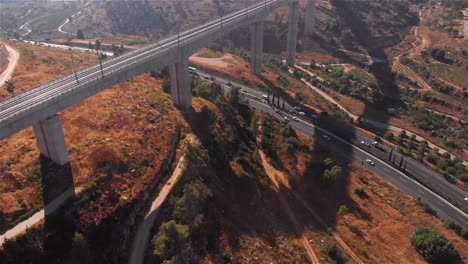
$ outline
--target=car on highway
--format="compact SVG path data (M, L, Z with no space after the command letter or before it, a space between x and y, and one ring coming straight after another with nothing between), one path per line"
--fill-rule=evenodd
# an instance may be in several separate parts
M284 116L284 120L285 122L289 122L289 118L286 116Z
M268 95L264 94L261 96L261 97L266 100L268 99Z
M299 115L304 116L305 116L305 113L303 112L299 112Z
M215 77L211 76L210 79L211 81L215 81L217 79Z
M366 163L367 163L372 166L375 166L375 163L370 159L366 159Z
M385 150L383 145L380 143L376 141L374 141L373 143L372 141L372 146L373 146L381 150Z
M297 111L301 111L301 108L298 106L297 106L293 108Z
M370 147L370 144L366 141L361 141L360 143L368 147Z
M331 139L329 136L324 134L323 136L322 136L325 140L330 141Z
M313 119L318 119L318 115L316 114L312 114L309 116Z
M292 120L297 122L298 121L300 120L296 117L294 116L293 115Z
M226 85L228 86L232 86L232 83L231 82L227 82Z

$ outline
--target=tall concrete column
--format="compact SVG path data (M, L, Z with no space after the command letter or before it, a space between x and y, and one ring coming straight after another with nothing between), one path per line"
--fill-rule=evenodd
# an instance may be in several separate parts
M70 161L66 144L64 138L60 120L57 113L45 119L40 121L32 126L35 134L37 143L39 147L40 153L59 165L65 165Z
M305 15L305 30L304 28L305 35L312 35L315 26L316 6L315 0L307 0L306 10Z
M191 84L189 70L189 62L187 57L181 61L169 66L170 73L171 87L171 91L174 103L177 105L187 109L191 107L192 105Z
M286 62L289 66L294 66L295 62L296 50L297 39L298 29L299 4L297 1L296 1L288 3L289 8L288 27L287 49Z
M250 29L251 33L251 73L255 75L261 75L262 70L263 54L263 35L264 25L263 21L259 21L261 22L256 22L252 24Z

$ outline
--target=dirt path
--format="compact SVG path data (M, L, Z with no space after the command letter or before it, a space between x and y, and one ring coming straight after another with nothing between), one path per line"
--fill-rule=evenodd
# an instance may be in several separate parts
M293 211L289 205L283 193L277 192L278 199L279 199L281 204L292 223L297 234L301 237L301 241L309 259L313 263L320 263L318 256L316 255L305 234L301 229L297 219ZM265 155L263 151L260 152L262 163L268 176L272 180L275 185L277 190L279 190L280 186L285 185L290 191L291 187L286 176L282 172L277 170L272 166L268 163Z
M8 81L14 72L20 57L20 53L15 49L5 44L6 47L9 53L8 60L9 62L7 67L0 75L0 87L2 87L6 81Z
M77 193L78 193L83 189L80 187L76 187L78 188L68 190L64 192L56 198L51 202L45 206L45 208L39 211L24 221L20 223L0 236L0 248L6 240L14 238L39 222L45 217L46 213L48 215L60 208L63 204Z
M278 190L281 185L286 186L290 193L314 216L315 220L328 229L332 235L335 239L340 245L356 262L360 264L365 264L359 257L343 240L339 235L328 227L323 219L308 205L296 191L292 189L289 183L288 179L283 172L277 170L272 166L268 162L265 154L260 150L260 154L262 161L262 163L268 176L272 180ZM286 201L283 193L278 193L278 196L282 205L292 222L297 232L301 235L301 239L305 249L312 263L320 263L319 259L313 250L310 244L305 235L301 232L296 218L293 212Z
M179 160L174 171L153 202L148 212L144 218L143 222L138 226L137 234L134 240L132 248L131 255L129 260L129 264L138 264L143 263L148 242L150 239L151 230L154 222L157 216L157 211L165 201L180 178L185 167L185 155L182 155ZM187 138L190 143L193 139L192 135L188 135Z

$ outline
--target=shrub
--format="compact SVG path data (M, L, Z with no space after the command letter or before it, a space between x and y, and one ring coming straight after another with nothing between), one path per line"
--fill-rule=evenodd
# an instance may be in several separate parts
M339 208L338 214L341 216L343 216L350 213L351 212L349 208L345 205L341 205Z
M341 175L342 171L342 168L338 166L334 166L330 169L325 170L323 177L324 182L327 183L332 183L336 182L337 178Z
M185 225L178 224L175 220L171 220L162 224L158 233L153 237L152 242L154 246L154 254L158 256L163 260L170 260L174 263L187 263L186 261L190 260L192 249L190 245L189 236L189 227Z
M368 196L366 192L363 188L355 188L354 191L355 194L362 198L368 198Z
M394 134L390 132L386 132L383 137L385 140L392 141L394 138Z
M429 228L423 227L418 227L415 231L410 238L412 244L417 251L430 263L453 263L457 262L460 258L459 252L455 248L453 245L444 235L437 231Z

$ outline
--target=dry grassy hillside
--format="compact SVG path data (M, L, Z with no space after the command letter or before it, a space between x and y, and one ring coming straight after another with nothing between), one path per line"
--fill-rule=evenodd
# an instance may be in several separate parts
M106 166L111 166L113 176L104 181L110 181L105 186L97 185L98 189L111 187L118 195L120 203L116 203L111 208L107 203L108 195L104 195L91 208L83 208L82 223L95 222L108 216L112 209L137 195L143 184L158 174L169 150L176 127L180 120L180 116L173 105L170 96L160 90L161 81L153 78L146 74L132 80L118 85L63 111L60 116L70 156L73 180L76 188L96 180ZM0 196L1 226L3 230L23 214L42 206L43 185L41 181L41 167L39 161L39 155L32 129L28 128L0 142L0 188ZM22 52L20 62L12 80L19 89L24 90L59 76L65 72L59 70L67 65L67 53L61 50L42 48L21 43L16 47ZM83 60L82 64L94 61L88 54L76 54L75 60ZM30 72L29 67L36 67L38 71ZM58 63L44 63L44 57L49 61L53 61Z

